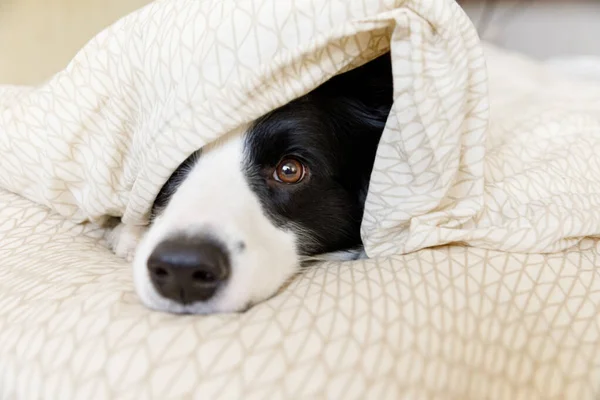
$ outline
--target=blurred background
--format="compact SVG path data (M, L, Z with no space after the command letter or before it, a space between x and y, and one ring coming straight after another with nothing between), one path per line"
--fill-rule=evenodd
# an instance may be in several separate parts
M505 48L512 49L542 59L578 55L589 55L600 56L600 0L518 0L512 1L490 0L484 1L464 0L459 1L478 29L480 36L484 39Z
M132 11L149 3L151 0L0 0L0 83L25 84L38 84L49 78L56 72L64 68L79 49L85 45L93 36L116 20Z
M99 31L122 16L150 2L149 0L0 0L0 83L27 84L40 83L65 66L80 48ZM599 65L596 57L600 57L600 0L458 0L478 28L482 38L503 47L525 53L534 57L559 63L566 58L571 62L576 58L580 65L597 70Z

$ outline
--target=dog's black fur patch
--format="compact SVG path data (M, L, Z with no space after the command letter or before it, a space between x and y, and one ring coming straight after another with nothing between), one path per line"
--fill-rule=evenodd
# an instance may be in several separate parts
M299 235L299 253L306 255L311 255L356 248L362 245L360 230L366 196L378 144L390 111L393 97L391 63L388 53L352 71L336 76L311 92L270 113L257 121L246 135L245 168L251 186L262 202L264 210L277 225L289 227ZM292 156L304 163L310 172L308 182L295 185L270 185L265 182L269 177L262 171L271 171L285 156Z
M155 219L166 207L170 199L187 176L201 155L201 150L198 150L190 155L172 174L167 181L162 187L153 204L151 212L151 221Z
M391 65L389 53L360 67L335 77L306 95L299 98L257 120L246 134L243 170L252 189L261 201L264 211L276 225L290 228L299 236L299 254L311 255L357 248L362 244L360 230L366 196L377 147L391 108L393 95ZM270 183L270 173L285 156L292 156L304 162L311 174L309 180L295 185L279 185ZM153 215L159 214L199 157L199 152L189 157L173 174L161 190L154 204Z

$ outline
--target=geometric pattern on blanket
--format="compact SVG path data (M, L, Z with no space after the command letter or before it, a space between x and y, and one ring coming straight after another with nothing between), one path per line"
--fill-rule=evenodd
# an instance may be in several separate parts
M142 223L158 188L189 151L313 87L330 76L392 47L396 94L395 108L378 154L367 204L363 232L371 260L320 265L303 273L276 296L242 314L203 316L170 316L144 309L134 294L130 268L106 249L101 230L88 223L77 225L14 194L0 190L0 397L9 399L132 398L331 398L582 399L598 397L600 378L600 242L583 236L598 234L600 223L600 149L600 88L595 84L576 85L545 73L535 64L487 51L490 76L490 118L489 131L486 68L475 31L454 1L330 0L259 1L159 0L110 27L83 49L67 69L39 88L1 88L0 93L0 183L79 222L123 213L127 222ZM224 20L220 29L245 28L251 13L266 18L260 26L288 32L289 36L268 35L275 42L261 41L262 35L247 36L266 47L267 65L224 61L240 79L250 72L267 72L236 86L230 78L207 80L208 85L190 85L190 79L198 80L194 25ZM190 89L213 90L210 104L189 108ZM335 33L319 42L296 36L292 32ZM490 250L557 251L553 254L509 254ZM252 9L241 19L229 18L235 5ZM297 21L269 8L302 10ZM479 247L449 246L418 250L450 242L468 243ZM287 57L276 57L274 48L289 45ZM319 56L306 59L296 45ZM65 162L53 170L51 156Z
M0 399L230 399L299 398L390 399L594 399L600 392L600 242L588 238L566 252L547 255L515 254L458 246L422 250L408 255L345 263L328 263L306 271L278 295L242 314L202 316L177 316L154 312L142 307L133 291L130 267L107 250L100 240L101 233L91 225L76 225L18 196L0 191L0 356Z
M0 88L0 186L50 208L73 220L102 222L107 216L121 217L126 224L146 225L153 200L164 182L188 155L220 136L236 132L248 122L309 91L332 76L391 50L394 85L394 102L377 150L361 229L366 252L370 257L387 256L457 242L484 248L520 252L549 252L565 250L585 237L600 234L600 172L600 84L576 84L540 71L538 64L522 62L521 74L533 81L504 108L497 106L494 92L488 97L488 79L482 47L472 23L454 0L310 0L245 2L214 0L160 0L124 18L95 37L61 73L37 88ZM512 92L515 67L505 63L507 74L501 92Z
M381 142L371 193L366 207L365 232L366 248L374 254L382 239L376 233L394 228L404 232L411 217L434 211L442 200L462 198L444 207L462 212L466 205L479 204L482 187L484 141L488 117L484 60L475 29L462 9L452 0L263 0L259 2L222 0L158 0L108 27L85 46L64 70L37 88L0 88L0 151L7 154L0 162L0 186L50 208L73 220L103 222L107 216L120 217L126 224L146 225L152 203L167 178L188 155L216 138L234 132L264 114L308 92L332 76L366 62L391 49L394 78L394 106ZM411 250L400 241L394 246L398 252ZM412 179L404 179L407 168L413 173ZM398 198L398 185L402 186L404 195ZM382 185L381 174L385 173L387 183ZM395 162L390 166L390 150Z

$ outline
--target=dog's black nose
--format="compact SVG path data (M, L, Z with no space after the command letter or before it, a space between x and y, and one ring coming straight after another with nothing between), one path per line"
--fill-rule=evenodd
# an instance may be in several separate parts
M162 242L154 249L147 262L150 278L156 290L163 296L179 303L186 304L208 300L214 295L219 287L228 279L230 272L230 264L227 252L217 243L208 239L174 238Z

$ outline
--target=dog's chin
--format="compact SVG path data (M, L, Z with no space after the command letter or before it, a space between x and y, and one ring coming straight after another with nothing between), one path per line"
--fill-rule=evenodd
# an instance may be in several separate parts
M166 298L159 293L151 282L147 266L147 260L159 241L158 236L151 229L139 245L132 263L135 289L140 300L148 308L163 312L178 314L208 314L237 313L245 311L255 304L263 302L276 294L282 286L297 274L300 269L300 258L296 250L296 236L291 232L280 232L273 242L274 246L255 246L249 245L243 253L231 252L231 273L230 277L217 292L214 296L205 301L185 304Z
M169 313L180 314L212 314L237 313L246 311L256 304L266 301L277 293L281 287L291 279L296 274L299 269L298 264L288 266L289 273L282 275L280 279L276 280L271 279L269 287L264 285L261 292L248 293L247 291L238 289L246 289L235 282L235 279L225 284L214 297L206 301L187 304L182 304L166 298L160 295L154 288L147 274L142 269L138 263L134 263L135 287L137 294L143 305L153 310Z
M238 303L223 301L217 296L205 302L198 302L185 305L163 297L151 288L151 283L136 279L135 287L138 295L143 305L152 310L166 313L179 314L205 315L212 314L216 314L239 313L247 310L253 304L247 303Z

